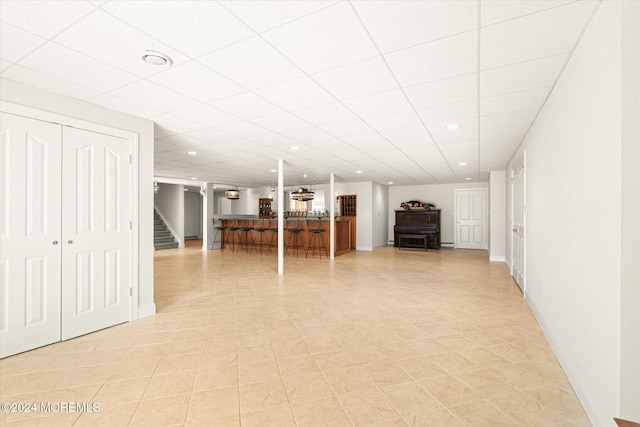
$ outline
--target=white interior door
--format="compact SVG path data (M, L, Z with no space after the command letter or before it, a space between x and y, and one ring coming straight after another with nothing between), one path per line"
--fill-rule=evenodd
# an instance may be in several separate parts
M487 189L455 189L456 223L456 248L461 249L488 249L488 237Z
M0 153L0 358L59 341L61 336L60 321L61 210L60 175L61 141L61 126L54 124L4 113L0 113L1 130Z
M513 164L511 172L512 178L512 270L511 272L514 279L523 292L525 292L525 195L525 171L524 156Z
M129 140L76 128L63 127L64 146L62 162L63 203L65 214L62 220L63 252L62 275L62 340L67 339L127 321L129 317L130 299L130 213L130 189Z

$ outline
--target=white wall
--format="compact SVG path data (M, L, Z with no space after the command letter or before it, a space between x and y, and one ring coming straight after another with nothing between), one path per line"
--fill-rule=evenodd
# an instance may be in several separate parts
M34 88L5 79L0 79L0 99L10 102L59 114L137 133L139 137L138 146L138 210L137 214L138 240L138 276L134 279L138 286L138 316L143 317L156 313L153 298L153 169L154 156L153 149L154 144L153 139L154 133L152 121L129 115L92 104Z
M622 44L622 103L622 220L621 301L621 404L620 417L626 419L640 422L640 285L640 202L640 119L640 2L622 2L621 24Z
M389 237L388 233L389 213L389 190L388 186L375 183L372 184L373 204L372 214L373 216L373 233L372 244L374 249L388 245Z
M397 186L389 186L389 203L388 207L389 217L388 231L390 239L393 239L393 228L395 224L395 210L401 209L400 204L405 201L416 200L435 204L437 209L441 209L441 242L444 244L454 244L454 220L455 198L454 190L461 188L488 188L488 183L484 182L478 183L441 184L425 185Z
M519 151L526 149L527 235L526 247L527 281L527 300L593 424L599 426L612 425L612 418L620 414L621 388L621 338L621 76L620 2L608 1L602 3L586 30L573 55ZM624 87L624 91L637 91L637 87ZM636 300L635 305L636 315L639 308ZM637 290L638 275L634 277ZM636 395L635 407L640 400Z
M489 181L489 210L490 214L489 233L489 251L490 261L498 261L505 262L505 239L506 199L506 177L505 171L491 171Z
M195 192L184 192L184 237L187 238L192 237L202 238L202 212L203 214L202 205L202 198L200 194Z
M180 247L184 247L184 226L185 220L184 216L185 212L184 203L184 186L179 184L158 183L159 190L155 196L155 204L163 216L169 226L173 231Z

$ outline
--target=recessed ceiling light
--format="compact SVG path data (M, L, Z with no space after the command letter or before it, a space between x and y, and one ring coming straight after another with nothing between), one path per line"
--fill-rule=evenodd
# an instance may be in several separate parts
M275 169L270 169L270 172L273 173L274 173L278 171Z
M197 177L191 177L192 180L197 180Z
M196 151L188 151L187 154L190 155L194 156L198 154L197 153Z
M449 130L454 130L458 129L462 127L461 124L455 123L454 123L447 125L445 128Z
M393 181L389 181L388 184L389 185L393 185Z
M147 63L151 65L160 66L168 66L172 64L172 61L170 57L160 52L149 50L145 50L142 54L142 60Z
M307 173L303 174L303 178L307 178L309 176L306 174Z
M295 151L301 150L300 149L300 147L298 146L292 146L291 145L290 150Z
M357 174L361 174L364 172L362 170L358 170L354 172Z
M473 178L468 177L464 179L468 181L472 179Z
M467 164L467 162L459 162L459 165L462 166L466 166Z

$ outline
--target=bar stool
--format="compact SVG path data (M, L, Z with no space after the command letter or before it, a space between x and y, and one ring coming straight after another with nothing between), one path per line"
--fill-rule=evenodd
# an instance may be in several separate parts
M325 245L323 236L325 231L322 227L322 223L320 219L316 220L307 220L307 228L309 232L309 244L307 248L307 252L306 256L308 256L308 252L311 251L313 257L316 249L318 250L320 258L322 257L322 250L328 258L328 252Z
M256 233L253 240L251 249L253 250L257 245L260 249L260 253L262 256L262 248L267 245L269 245L267 241L263 239L264 234L269 229L265 225L265 220L253 220L253 228Z
M211 246L211 250L215 249L214 248L215 242L219 233L223 236L224 236L225 227L222 224L222 220L217 220L213 217L212 221L215 231ZM223 243L221 238L221 248L220 248L223 252L224 248ZM216 221L218 221L218 225L216 227Z
M289 237L287 243L286 249L291 248L291 252L292 256L295 249L296 257L299 257L299 248L302 248L306 257L307 250L304 244L301 234L304 230L300 226L300 220L295 220L287 219L286 224L286 228L289 233Z
M239 220L238 225L239 229L237 230L242 234L240 235L244 235L244 239L245 251L248 252L250 251L250 246L249 239L251 234L249 233L253 230L252 221L250 220ZM242 245L242 239L240 239L240 245Z
M270 253L272 248L276 248L277 250L278 242L278 221L277 219L275 220L268 220L269 231L271 232L270 241L269 239L267 255Z
M225 233L224 234L225 237L224 242L224 247L231 243L232 251L233 253L235 250L235 243L237 240L240 244L239 236L238 232L239 228L237 224L237 220L226 220L227 224L224 228Z

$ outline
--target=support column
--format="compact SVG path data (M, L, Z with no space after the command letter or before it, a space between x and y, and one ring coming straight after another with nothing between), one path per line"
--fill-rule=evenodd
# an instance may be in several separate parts
M278 226L278 275L284 275L284 171L283 166L284 162L283 159L278 159L278 175L277 204Z
M203 228L203 243L202 250L208 250L213 248L215 231L213 225L213 206L214 202L213 183L202 183L201 188L205 193L202 197L202 206L203 210L202 214Z
M334 173L330 173L330 193L328 201L330 207L329 211L330 221L330 231L329 235L330 247L330 259L335 259L335 177Z

